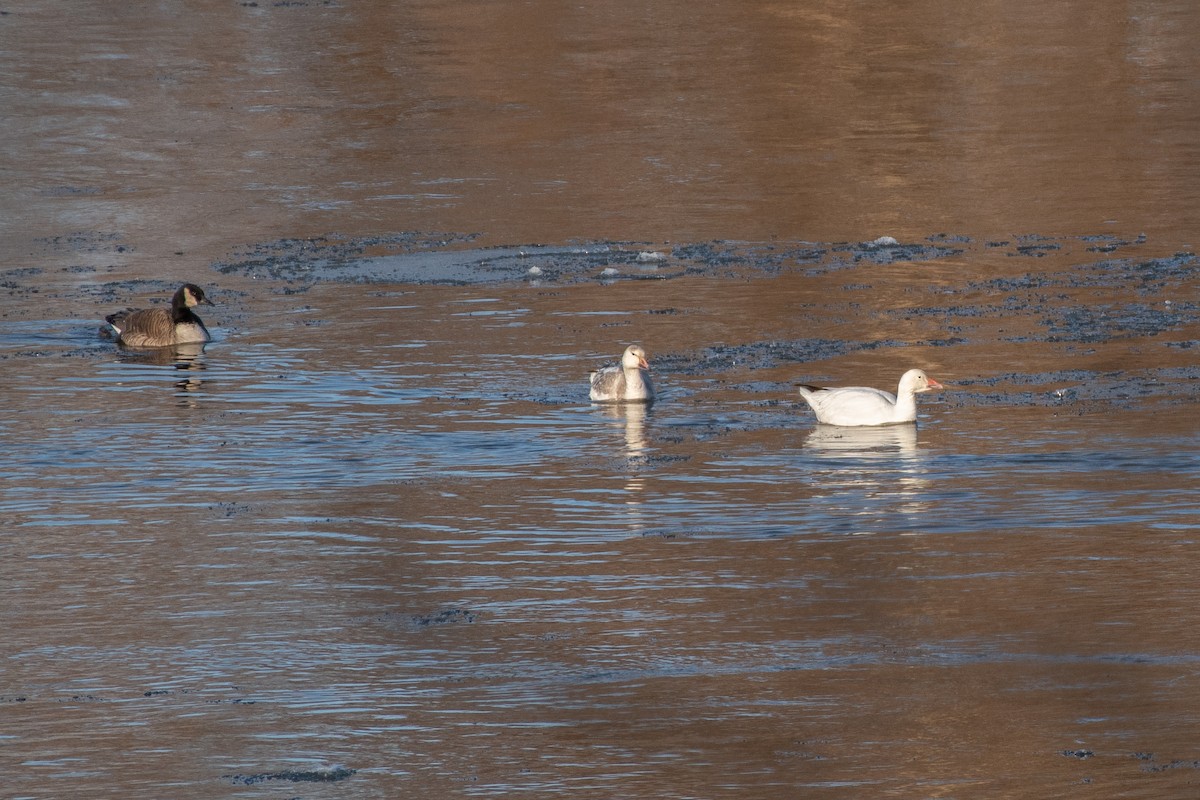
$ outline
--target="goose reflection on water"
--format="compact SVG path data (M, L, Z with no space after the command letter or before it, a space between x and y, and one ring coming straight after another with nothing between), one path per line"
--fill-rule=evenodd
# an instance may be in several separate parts
M917 446L917 427L915 422L897 425L852 428L818 424L810 434L803 446L819 458L828 461L831 469L827 476L836 475L841 491L832 496L849 518L871 518L873 523L856 532L863 533L879 530L876 525L883 521L885 528L894 530L906 528L910 523L898 523L897 519L914 520L933 507L927 492L931 483L924 473L923 461ZM889 519L885 508L900 516Z
M174 384L177 391L186 395L198 392L203 384L199 373L208 368L203 358L205 343L197 342L157 348L132 348L120 345L118 352L119 360L126 363L154 366L172 367L183 374Z
M622 403L618 404L594 404L595 408L621 428L623 433L623 445L622 449L626 464L623 492L623 501L628 517L630 529L636 532L645 531L649 521L642 507L644 502L645 478L641 471L649 448L646 431L647 421L651 405L644 403Z
M809 435L804 446L824 455L841 456L884 457L894 455L909 457L917 455L917 427L913 422L897 425L870 427L846 427L818 424Z
M593 407L600 409L605 416L621 424L624 432L624 452L631 463L639 460L647 448L646 423L649 407L646 403L624 403L622 404L597 404Z

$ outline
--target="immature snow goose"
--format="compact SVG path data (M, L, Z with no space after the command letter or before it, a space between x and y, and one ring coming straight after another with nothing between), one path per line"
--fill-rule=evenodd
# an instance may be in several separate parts
M624 352L619 366L608 366L590 374L590 399L595 402L652 402L654 398L654 389L648 372L649 366L644 349L637 345L630 345Z
M813 410L819 422L839 426L874 426L913 422L916 418L916 394L945 387L918 369L908 370L901 378L896 395L877 389L866 387L825 388L811 385L799 385L801 395Z
M212 305L201 288L190 282L180 287L173 296L170 308L129 309L109 315L105 318L110 333L121 343L127 346L137 348L168 347L182 344L205 343L212 339L201 319L191 309L200 304Z

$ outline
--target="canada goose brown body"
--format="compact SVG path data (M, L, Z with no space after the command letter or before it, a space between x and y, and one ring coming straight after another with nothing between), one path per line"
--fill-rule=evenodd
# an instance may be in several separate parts
M200 317L191 310L195 305L213 305L200 287L189 283L180 287L173 296L170 308L129 309L106 316L106 323L118 342L130 347L168 347L183 344L205 343L211 340L211 336Z

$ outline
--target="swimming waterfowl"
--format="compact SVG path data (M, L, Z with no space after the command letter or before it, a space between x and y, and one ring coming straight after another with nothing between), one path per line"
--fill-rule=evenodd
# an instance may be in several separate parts
M213 305L201 288L189 282L180 287L173 295L170 308L128 309L105 317L109 332L122 344L134 348L167 347L183 344L206 343L212 339L201 318L191 310L199 304Z
M645 351L638 345L630 345L623 353L620 365L608 366L590 374L590 399L595 402L652 402L654 398L654 388L648 372L649 366Z
M841 426L875 426L912 422L916 420L916 394L945 387L919 369L911 369L901 377L896 395L869 387L827 388L805 384L799 385L800 394L812 409L820 423Z

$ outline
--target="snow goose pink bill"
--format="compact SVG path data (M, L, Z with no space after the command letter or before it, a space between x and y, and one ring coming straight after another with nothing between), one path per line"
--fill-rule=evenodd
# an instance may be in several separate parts
M875 426L907 423L916 421L916 394L945 387L919 369L911 369L901 377L896 395L870 387L853 387L827 388L805 384L799 385L800 394L812 409L819 423L844 427Z

